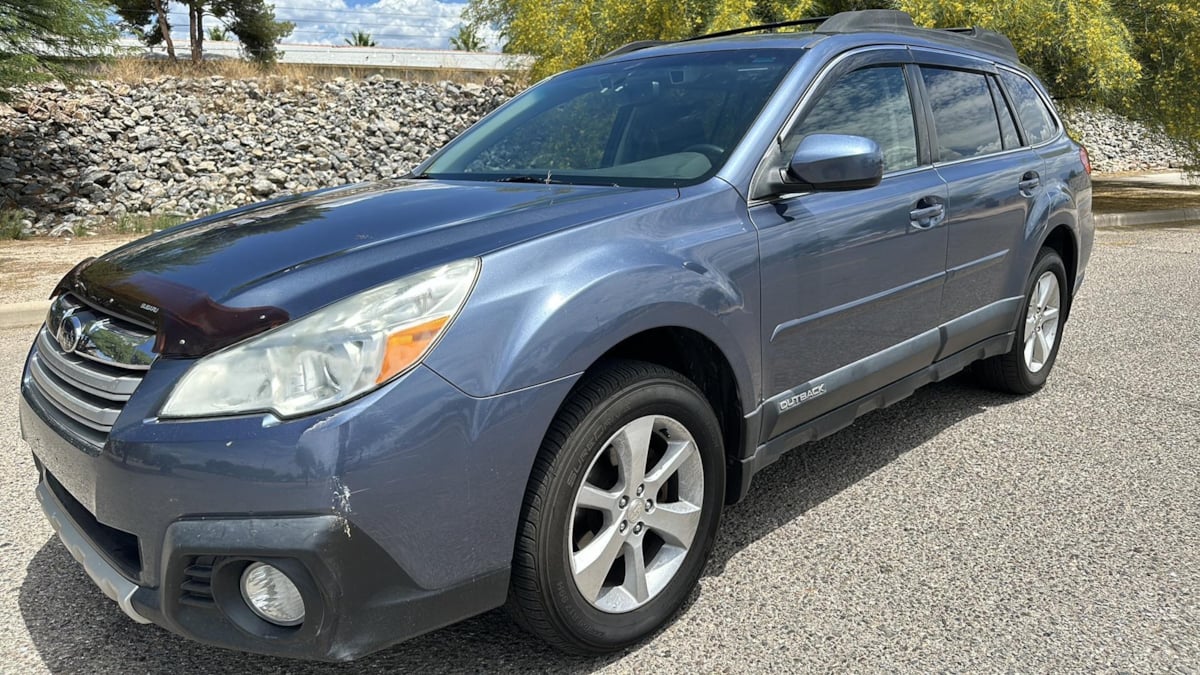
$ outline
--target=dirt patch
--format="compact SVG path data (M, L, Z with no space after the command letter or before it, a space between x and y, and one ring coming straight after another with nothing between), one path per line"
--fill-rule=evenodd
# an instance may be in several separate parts
M0 242L0 304L45 300L62 276L81 260L87 257L97 256L135 239L141 235L114 235L68 239L37 238L28 240Z
M1190 208L1200 208L1200 185L1096 181L1093 185L1093 209L1095 213L1102 214L1127 213Z

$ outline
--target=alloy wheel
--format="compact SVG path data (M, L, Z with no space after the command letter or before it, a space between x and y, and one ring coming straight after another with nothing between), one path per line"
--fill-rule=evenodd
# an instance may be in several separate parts
M1052 271L1046 271L1038 279L1034 285L1029 298L1024 333L1024 362L1030 373L1037 373L1043 368L1052 353L1059 332L1061 296L1058 278Z
M691 433L675 419L660 415L648 415L629 422L610 437L596 452L574 499L567 544L571 570L577 588L585 600L599 610L610 613L628 612L644 606L664 589L680 569L695 539L704 500L704 471L700 453Z

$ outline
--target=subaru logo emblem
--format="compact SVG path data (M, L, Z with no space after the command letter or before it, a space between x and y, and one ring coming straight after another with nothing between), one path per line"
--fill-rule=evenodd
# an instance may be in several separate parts
M61 349L66 353L72 353L78 346L83 334L83 325L80 319L69 312L62 318L56 335L56 339Z

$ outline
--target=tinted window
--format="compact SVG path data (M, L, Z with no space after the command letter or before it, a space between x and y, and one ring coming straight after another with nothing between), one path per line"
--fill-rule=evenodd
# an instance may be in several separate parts
M985 75L981 73L923 67L921 71L932 109L940 161L951 161L1000 151L1003 147L997 115Z
M1013 100L1029 143L1035 145L1050 140L1055 134L1057 127L1050 112L1032 84L1023 77L1012 72L1001 70L999 75Z
M1008 149L1020 147L1021 144L1012 113L1001 92L998 83L989 77L989 82L994 102L1000 122L1004 148Z
M883 152L886 172L917 167L917 148L911 101L902 68L896 66L863 69L846 74L825 91L791 134L784 148L789 157L805 135L817 133L857 135L875 140Z

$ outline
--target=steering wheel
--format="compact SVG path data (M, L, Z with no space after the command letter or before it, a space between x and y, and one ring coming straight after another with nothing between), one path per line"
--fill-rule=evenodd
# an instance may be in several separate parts
M696 152L704 155L710 162L714 166L722 160L725 153L724 149L713 144L703 143L699 143L684 148L683 152Z

